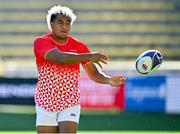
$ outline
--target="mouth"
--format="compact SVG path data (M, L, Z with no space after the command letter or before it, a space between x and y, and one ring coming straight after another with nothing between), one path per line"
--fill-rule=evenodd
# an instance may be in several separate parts
M66 34L68 32L64 31L62 31L60 32Z

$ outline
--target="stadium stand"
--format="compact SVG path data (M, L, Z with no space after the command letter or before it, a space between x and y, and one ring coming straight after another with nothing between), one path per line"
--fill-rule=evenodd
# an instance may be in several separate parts
M52 1L44 0L30 0L26 1L20 0L0 0L0 55L1 63L10 61L23 63L23 61L28 61L27 66L34 66L33 45L33 41L35 37L49 31L46 24L46 14L48 9L52 6L59 4L72 8L77 15L77 20L72 28L71 34L75 37L87 43L93 51L104 50L110 58L112 60L134 60L142 51L149 49L157 49L162 52L166 60L180 60L180 1L176 0L113 0L109 1L107 0L95 1L90 0L62 1L56 0Z

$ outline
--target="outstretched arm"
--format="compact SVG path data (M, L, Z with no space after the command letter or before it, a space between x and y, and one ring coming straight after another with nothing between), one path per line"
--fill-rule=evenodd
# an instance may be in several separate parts
M87 61L91 61L98 64L101 68L102 67L101 64L102 63L106 64L107 58L105 55L99 52L88 53L80 54L67 52L63 52L56 49L54 49L52 50L46 54L46 59L51 62L58 64L73 64L82 62Z
M105 84L109 84L113 86L118 86L125 83L126 79L124 76L108 76L105 74L95 66L95 64L91 62L92 63L90 63L86 65L84 65L84 69L86 73L87 73L91 80L96 81L94 82Z

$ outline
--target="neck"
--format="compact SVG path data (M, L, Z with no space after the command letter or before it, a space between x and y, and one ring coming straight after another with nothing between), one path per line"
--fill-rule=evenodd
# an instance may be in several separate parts
M62 44L66 42L67 41L67 37L63 38L63 37L56 36L53 32L51 35L54 40L60 44Z

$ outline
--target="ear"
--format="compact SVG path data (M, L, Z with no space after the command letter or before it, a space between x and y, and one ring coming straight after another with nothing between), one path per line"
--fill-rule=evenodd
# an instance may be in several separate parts
M51 28L53 27L53 22L50 22Z

